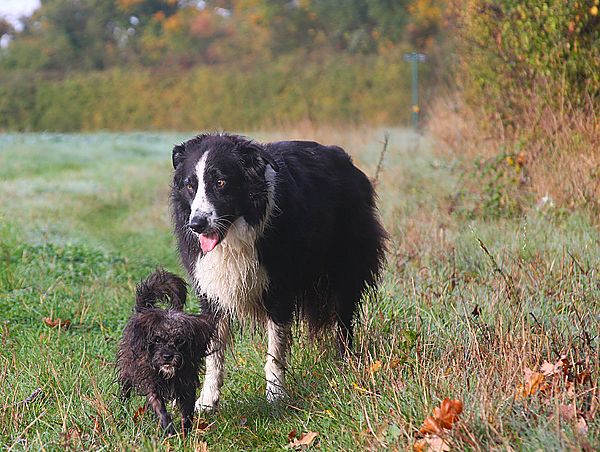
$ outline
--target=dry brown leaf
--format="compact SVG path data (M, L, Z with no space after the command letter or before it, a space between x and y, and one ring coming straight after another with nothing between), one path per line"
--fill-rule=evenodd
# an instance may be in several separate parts
M525 384L518 387L516 395L518 399L523 399L534 394L538 391L544 391L547 387L544 374L538 372L534 372L526 367L525 372Z
M133 415L133 419L134 423L136 423L140 421L140 417L146 412L146 406L142 406L138 408Z
M208 446L206 442L202 441L200 441L195 447L195 452L208 452Z
M446 452L450 450L450 446L444 439L436 435L431 435L424 438L427 444L428 448L427 450L433 452Z
M200 419L196 422L195 427L196 425L196 430L199 431L203 432L206 431L211 428L214 424L214 422L210 423L206 422L204 419Z
M441 437L437 435L428 435L423 438L415 442L413 446L413 452L446 452L450 450L449 444Z
M547 361L545 361L540 367L540 369L544 376L548 377L560 372L562 368L562 366L558 366Z
M580 385L586 384L587 382L591 381L591 372L586 370L577 374L576 379L576 383Z
M48 318L44 318L43 320L46 325L51 328L58 328L63 329L65 330L69 328L71 324L71 321L67 319L65 320L59 318L55 319Z
M288 447L296 449L301 449L310 446L318 435L320 433L310 431L303 434L297 439L290 443Z
M420 430L420 433L425 434L434 434L439 435L444 433L444 429L450 430L463 410L463 403L459 400L456 399L452 400L447 398L442 401L439 407L435 407L433 411L433 415L426 418Z
M439 423L436 419L430 416L424 420L423 424L420 429L419 432L423 434L442 434L443 430Z
M413 445L413 451L416 452L426 452L427 448L427 442L424 440L426 439L418 439Z
M462 413L463 407L463 403L459 400L452 400L445 398L439 407L434 408L433 414L442 428L451 429L454 422L458 419L458 415Z
M288 434L288 442L292 442L297 435L297 431L294 429L292 429Z
M389 366L392 370L393 369L397 368L401 363L403 361L399 358L394 358L390 361Z
M382 365L382 363L380 360L376 360L370 365L369 370L372 374L376 373L377 372L381 369Z

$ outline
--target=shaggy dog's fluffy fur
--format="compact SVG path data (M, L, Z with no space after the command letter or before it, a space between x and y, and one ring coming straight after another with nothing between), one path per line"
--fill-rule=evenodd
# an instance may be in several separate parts
M135 311L126 326L119 347L117 359L119 380L124 398L128 397L133 390L147 397L147 403L160 420L162 427L170 434L175 432L170 415L166 409L165 402L175 399L181 412L183 428L187 430L191 427L196 391L199 385L198 372L210 338L212 327L206 316L191 315L183 312L186 296L186 283L180 278L168 272L159 269L137 286ZM169 302L170 306L166 310L156 306L159 301Z
M345 355L352 345L353 322L362 296L368 288L375 285L383 264L387 235L380 222L375 203L375 194L369 179L352 162L342 148L305 141L287 141L261 144L239 136L227 134L197 136L174 148L172 154L174 173L171 198L175 232L182 261L194 283L204 311L214 316L216 329L211 348L214 352L207 359L204 386L196 408L212 410L217 406L224 374L224 351L231 317L254 321L267 326L268 348L265 370L267 399L274 400L284 397L284 377L290 341L290 328L294 318L306 319L313 332L336 326L340 352Z

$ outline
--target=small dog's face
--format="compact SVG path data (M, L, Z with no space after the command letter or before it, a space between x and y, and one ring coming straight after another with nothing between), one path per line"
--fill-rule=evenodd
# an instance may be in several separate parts
M186 314L180 311L152 308L136 314L132 317L129 330L127 335L132 343L133 349L147 356L146 360L153 369L165 379L173 379L180 371L188 372L192 368L197 367L205 355L212 328L205 317Z
M148 350L153 368L159 372L165 379L169 379L176 375L177 370L181 368L184 363L185 355L189 355L189 345L186 337L180 334L164 334L168 331L160 330L155 332L154 336L150 340L148 346Z

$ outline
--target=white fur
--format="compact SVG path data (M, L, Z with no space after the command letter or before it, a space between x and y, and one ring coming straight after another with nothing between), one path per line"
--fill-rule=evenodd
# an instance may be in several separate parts
M225 238L211 251L204 255L199 255L194 268L194 279L199 292L205 294L223 314L217 326L216 336L211 342L211 353L206 360L206 371L204 384L200 397L196 402L196 411L214 410L218 405L224 374L224 358L226 343L229 333L229 324L231 316L236 316L243 323L248 320L261 321L267 318L261 297L269 284L268 272L259 262L256 247L256 241L267 225L275 208L275 171L268 165L265 170L265 179L267 183L267 208L262 222L256 227L249 226L244 218L238 218L229 228ZM289 329L282 332L279 327L268 320L269 351L265 368L267 379L267 398L271 401L286 395L283 388L286 353L289 346ZM206 199L205 193L200 193L200 183L198 193L192 205L192 216L197 208L214 209ZM197 165L198 180L203 182L203 172L205 168L206 152Z
M195 409L198 411L211 411L216 409L218 405L220 397L220 389L223 383L224 375L224 358L226 347L230 332L230 319L225 317L220 319L216 327L215 336L212 340L209 350L209 354L206 359L206 369L204 382L200 397L196 400Z
M216 209L209 201L206 194L206 184L204 178L207 158L210 151L206 151L201 157L197 164L195 170L198 181L198 186L196 195L191 205L191 211L189 219L190 221L197 215L202 214L209 218L214 220L216 217Z
M285 372L287 364L287 356L290 345L290 325L278 325L269 319L267 323L268 341L268 349L267 358L265 366L266 386L266 397L269 402L275 401L285 397Z
M268 276L266 270L259 263L255 243L257 236L257 230L249 226L243 218L238 218L230 227L226 236L219 245L203 256L198 257L195 268L195 281L200 290L204 294L228 316L236 315L242 321L248 318L257 319L263 316L260 302L263 292L268 287Z
M211 251L204 255L199 255L194 268L194 280L200 292L204 294L227 315L236 316L243 322L248 319L259 320L264 319L264 308L261 303L262 296L269 283L267 271L259 262L255 244L257 239L267 225L275 206L274 200L275 182L275 171L268 165L265 171L265 178L267 182L267 206L265 216L262 222L256 227L249 226L243 217L238 218L230 227L224 239ZM197 169L204 169L206 152L197 165ZM211 204L206 201L205 205Z

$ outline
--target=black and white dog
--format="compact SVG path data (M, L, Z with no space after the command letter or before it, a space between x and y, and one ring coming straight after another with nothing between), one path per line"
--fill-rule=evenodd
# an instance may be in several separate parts
M181 258L197 290L203 310L214 316L216 331L206 363L206 379L196 409L212 410L218 405L224 370L224 354L232 317L267 323L268 349L265 369L267 400L272 401L284 396L284 374L290 343L290 327L295 316L306 320L312 333L337 324L339 350L344 355L352 346L353 322L363 292L375 285L383 265L387 235L379 220L373 187L366 175L353 165L351 159L341 148L305 141L289 141L260 144L240 136L225 134L203 134L174 147L172 155L174 171L171 199L175 231Z

